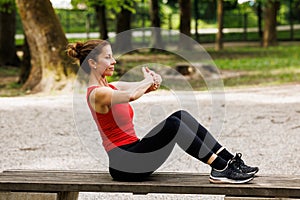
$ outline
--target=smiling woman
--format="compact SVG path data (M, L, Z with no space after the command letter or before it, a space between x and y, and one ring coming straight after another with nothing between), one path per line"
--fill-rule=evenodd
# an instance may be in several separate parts
M108 82L107 77L112 76L115 69L116 62L113 56L111 45L106 40L90 40L84 43L80 42L68 45L67 51L68 55L79 60L82 68L88 75L88 82L85 99L102 139L103 146L107 153L109 160L109 171L111 175L115 180L130 181L142 180L147 178L165 162L174 148L176 144L185 152L199 161L206 163L212 167L210 178L210 182L215 183L243 183L248 182L254 178L254 174L258 172L258 168L245 165L240 154L233 155L218 142L211 133L196 120L190 113L183 109L179 109L170 114L164 119L155 124L154 128L143 130L147 133L141 139L137 136L134 125L134 110L129 102L131 102L141 98L144 94L157 90L160 86L162 82L161 76L147 67L142 67L143 80L139 81L128 81Z

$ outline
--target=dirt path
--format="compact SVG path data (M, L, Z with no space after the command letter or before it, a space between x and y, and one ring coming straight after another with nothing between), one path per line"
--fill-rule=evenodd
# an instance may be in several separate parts
M0 155L1 159L0 170L11 169L58 169L107 170L107 159L105 153L94 148L87 148L86 144L81 142L83 135L77 133L73 113L73 99L71 95L64 96L51 96L43 97L35 96L8 98L0 98L0 130L2 137L0 141ZM300 85L286 85L273 87L255 88L233 89L225 91L225 103L226 113L221 134L217 135L218 139L233 152L242 152L245 160L250 164L260 166L260 174L300 174L299 170L300 150L299 144L300 138ZM162 110L165 115L179 107L166 92L157 92L144 97L133 104L136 114L135 121L139 128L156 122L161 115ZM180 149L176 148L165 165L161 167L160 171L184 171L209 173L209 167L185 155ZM206 92L196 92L195 96L200 109L196 117L208 128L212 122L211 103L211 95ZM129 195L113 196L109 194L81 194L80 199L137 199L183 199L175 195L150 195L143 197L136 197ZM187 196L185 199L195 199L195 195ZM219 197L207 197L213 199Z

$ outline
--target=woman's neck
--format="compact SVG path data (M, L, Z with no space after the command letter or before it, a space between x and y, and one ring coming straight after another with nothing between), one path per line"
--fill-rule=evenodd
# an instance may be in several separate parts
M89 82L89 86L93 85L104 86L108 86L108 82L105 76L103 78L102 76L98 77L95 76L91 74L90 77Z

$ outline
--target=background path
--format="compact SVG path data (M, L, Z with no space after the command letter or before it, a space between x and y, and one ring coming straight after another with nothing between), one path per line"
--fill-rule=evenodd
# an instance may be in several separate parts
M107 170L105 153L99 152L98 158L85 147L77 133L73 116L72 95L64 96L34 96L7 98L0 98L0 131L1 135L0 146L0 170L11 169L64 169L93 170ZM299 144L300 138L300 85L286 85L273 87L233 89L225 90L225 103L226 113L221 134L217 135L218 139L233 152L242 152L244 160L249 164L260 166L260 174L300 174L299 170L300 150ZM168 92L160 91L146 96L134 103L133 106L136 112L135 121L140 127L156 120L155 116L159 116L162 109L165 114L177 109L176 102L168 99ZM209 167L185 155L180 149L176 148L165 165L161 167L160 171L181 171L209 173ZM108 194L94 194L84 193L79 195L81 199L183 199L181 195L159 195L133 196L129 194L112 195ZM209 128L212 119L210 107L212 97L206 92L197 92L195 94L200 110L196 118ZM197 199L195 195L186 195L184 199ZM222 197L205 196L204 199L219 199Z

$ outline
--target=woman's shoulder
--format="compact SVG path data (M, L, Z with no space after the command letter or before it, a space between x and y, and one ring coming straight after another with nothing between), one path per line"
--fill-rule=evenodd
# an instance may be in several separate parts
M95 89L96 88L102 87L98 85L91 85L87 87L87 91L90 91Z
M115 90L118 90L117 83L118 82L112 82L108 84L109 87Z
M93 85L88 86L87 89L89 91L91 91L97 88L100 89L110 88L116 90L117 90L117 87L116 86L112 84L108 84L108 86Z
M92 86L88 86L87 91L87 97L88 97L92 94L93 94L92 96L98 95L97 96L101 95L105 95L105 93L109 92L115 89L111 88L113 87L94 85L90 85Z

